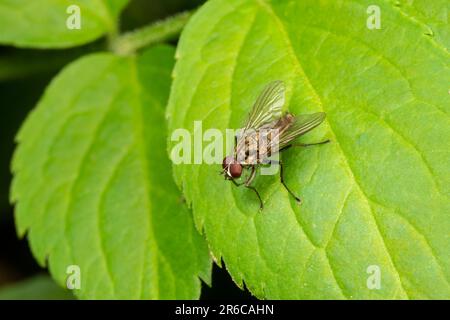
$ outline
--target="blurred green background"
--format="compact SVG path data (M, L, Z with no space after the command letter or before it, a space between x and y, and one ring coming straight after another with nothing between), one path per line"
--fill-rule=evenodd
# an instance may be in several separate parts
M26 239L18 239L16 234L13 213L13 208L8 202L9 186L11 181L10 164L15 145L14 137L27 114L34 107L50 81L66 64L87 53L99 50L105 47L105 41L101 39L94 43L73 49L61 50L38 50L18 49L10 47L0 47L0 99L2 114L0 121L0 212L0 300L5 299L73 299L72 294L58 287L50 278L47 271L39 266L35 261L31 253ZM121 16L121 27L122 31L130 30L167 17L175 13L195 8L203 4L203 0L133 0ZM216 299L220 298L239 299L252 299L250 292L241 290L233 283L226 270L213 266L212 287L203 285L201 299Z

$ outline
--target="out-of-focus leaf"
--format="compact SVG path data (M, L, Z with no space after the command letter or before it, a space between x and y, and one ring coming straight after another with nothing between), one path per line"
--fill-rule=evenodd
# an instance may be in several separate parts
M192 219L172 179L170 162L166 153L166 132L164 113L170 85L174 51L172 47L160 46L151 49L136 57L119 57L106 53L89 55L69 65L54 79L36 108L27 119L18 136L19 143L13 162L14 179L11 198L16 204L16 223L21 236L28 230L30 244L37 259L44 266L47 256L51 274L61 285L65 285L68 265L79 266L81 273L81 289L75 293L82 298L167 299L199 298L200 292L200 275L206 282L210 282L210 261L206 244L195 229Z
M23 0L0 0L0 43L19 47L38 48L62 48L71 47L93 41L105 34L116 32L118 16L129 0L42 0L35 1ZM68 8L76 4L80 9L81 24L79 29L69 29L66 23L71 14L67 12Z

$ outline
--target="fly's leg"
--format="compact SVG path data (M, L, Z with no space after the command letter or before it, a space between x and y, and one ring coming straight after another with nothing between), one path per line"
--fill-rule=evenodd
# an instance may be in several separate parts
M251 168L251 172L249 176L246 180L245 183L246 187L250 185L253 181L256 175L256 170L255 166L252 166Z
M255 178L256 170L254 166L252 166L252 170L250 175L249 176L246 180L246 181L238 183L234 179L230 179L235 186L238 187L242 185L246 186L245 187L254 191L258 197L260 204L260 210L264 209L263 208L263 204L262 199L259 193L256 189L256 188L250 185L254 179Z
M315 143L311 143L303 144L304 143L291 144L286 146L279 150L282 151L286 150L292 147L305 147L324 144L331 142L330 141L328 138L327 140Z
M260 204L260 212L263 208L263 204L262 199L259 193L256 189L256 188L250 185L254 179L255 178L256 170L256 169L253 165L251 173L247 179L243 182L237 183L234 179L230 179L235 186L238 187L242 185L243 185L247 188L253 190L256 194L259 200Z
M245 187L254 191L258 197L260 204L260 209L258 210L262 211L264 206L263 207L263 202L261 197L259 193L256 189L256 188L252 186L248 186L246 185Z
M282 184L285 188L295 199L299 204L301 203L301 199L298 197L289 189L284 180L284 176L283 165L281 161L279 162L280 168L280 179Z
M250 185L253 181L256 175L256 170L255 166L252 166L251 173L245 182L245 187L254 191L256 194L259 200L260 204L260 211L263 210L263 202L261 197L259 193L256 189L256 188Z
M283 165L281 161L271 160L270 163L275 164L277 164L278 163L280 167L280 179L282 184L291 196L293 196L295 199L299 204L301 203L301 199L294 194L289 188L286 184L284 180L284 176Z
M289 193L290 195L294 197L296 201L300 204L301 203L301 199L294 194L289 188L284 181L283 166L281 161L277 161L280 166L280 179L282 184ZM283 151L292 147L305 147L329 143L330 141L328 138L327 140L321 141L322 142L303 144L304 143L292 144L288 145L279 150ZM271 163L277 163L272 160Z
M244 182L239 182L241 183L236 182L234 179L230 179L236 187L238 187L244 184Z
M244 182L236 182L235 179L230 179L236 187L238 187L245 184L247 187L252 182L255 176L256 170L255 172L255 167L252 167L252 169L251 173Z

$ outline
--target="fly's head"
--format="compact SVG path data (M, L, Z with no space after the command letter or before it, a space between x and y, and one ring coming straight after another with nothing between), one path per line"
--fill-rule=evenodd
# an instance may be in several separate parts
M234 156L228 156L223 159L222 168L223 166L223 173L225 177L226 180L236 179L240 177L242 173L242 165L238 162Z

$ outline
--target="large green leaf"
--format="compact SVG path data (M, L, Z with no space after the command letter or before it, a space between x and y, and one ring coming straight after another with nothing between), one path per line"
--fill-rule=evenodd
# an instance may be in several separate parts
M171 178L170 162L166 154L164 108L169 91L174 49L164 46L148 50L142 56L122 58L106 53L90 55L71 64L52 82L37 107L28 118L18 136L18 144L13 163L14 178L11 197L16 204L16 221L19 234L24 235L27 230L33 253L42 266L48 260L51 273L60 284L65 285L68 265L79 265L81 272L81 289L75 293L82 298L197 298L201 292L199 276L209 282L210 264L206 245L194 227L191 216Z
M442 43L424 33L425 22L407 15L388 1L376 1L381 10L381 29L370 30L366 27L367 9L374 1L314 1L215 0L209 2L190 20L181 37L167 113L170 131L180 127L193 130L193 120L203 120L203 128L239 128L258 94L268 82L278 79L284 80L287 87L286 108L296 114L324 111L328 114L325 123L299 140L311 142L329 138L331 144L301 149L293 148L283 153L287 184L304 199L300 207L280 184L278 176L258 176L256 183L265 204L264 212L258 213L258 200L251 190L235 187L217 174L221 165L174 165L176 179L192 207L197 227L204 231L217 262L222 258L235 281L242 286L243 281L256 296L271 298L412 298L450 298L450 220L450 117L450 57ZM366 285L373 265L378 266L381 273L381 289L371 289ZM427 2L434 11L445 10L445 2Z
M129 0L42 0L38 1L20 0L0 0L0 43L23 47L48 48L58 48L69 47L86 43L98 38L106 33L115 33L117 26L117 19L122 9L125 7ZM66 20L71 16L67 12L67 8L72 5L78 5L80 9L81 25L81 29L71 29L67 28Z

